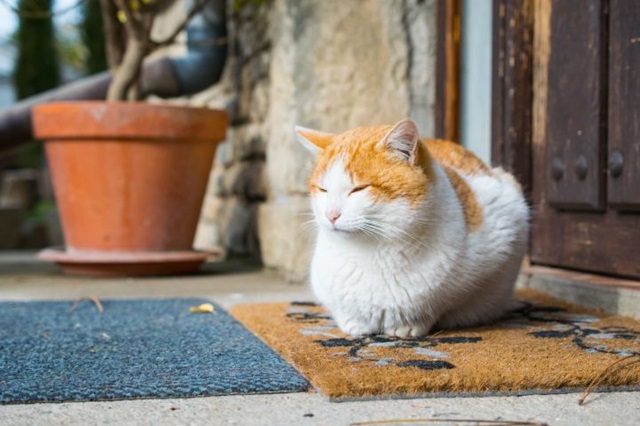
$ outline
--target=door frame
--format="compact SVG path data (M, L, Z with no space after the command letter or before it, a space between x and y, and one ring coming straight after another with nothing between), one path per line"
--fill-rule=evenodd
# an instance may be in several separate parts
M459 142L460 111L460 37L462 0L438 0L436 7L436 46L435 77L436 82L435 97L435 138Z
M522 185L529 200L532 186L531 172L532 152L533 54L533 38L534 12L531 0L493 0L492 35L492 105L491 132L492 138L491 155L493 165L503 167L513 173ZM436 82L435 105L435 137L459 142L460 110L460 41L462 0L438 0L437 5L436 25L437 29L435 78Z
M512 173L521 184L529 202L531 202L532 180L532 133L534 21L533 1L528 0L493 0L492 111L492 143L491 152L493 166L501 166Z

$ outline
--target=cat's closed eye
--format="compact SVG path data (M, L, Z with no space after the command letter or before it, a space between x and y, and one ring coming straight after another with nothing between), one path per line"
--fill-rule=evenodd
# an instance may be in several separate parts
M360 185L352 189L349 193L349 195L350 195L357 192L362 191L372 185L369 184L363 184L365 185Z
M316 185L313 185L313 189L314 188L321 192L326 193L327 191L327 190L323 188Z

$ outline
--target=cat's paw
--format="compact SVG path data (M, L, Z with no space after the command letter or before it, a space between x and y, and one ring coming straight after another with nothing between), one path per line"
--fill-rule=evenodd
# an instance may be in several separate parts
M359 337L378 334L379 332L377 325L366 324L358 321L350 320L338 323L339 328L345 333L353 337Z
M385 330L385 334L403 339L408 338L420 337L424 336L428 334L432 326L428 326L420 324L415 324L411 326L401 325L396 327L392 327Z

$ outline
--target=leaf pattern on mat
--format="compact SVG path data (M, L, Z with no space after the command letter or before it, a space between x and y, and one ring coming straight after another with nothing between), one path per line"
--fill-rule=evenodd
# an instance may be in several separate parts
M331 317L319 309L319 305L312 302L292 302L288 308L286 316L293 321L305 325L298 330L303 335L317 337L316 344L326 348L345 348L333 355L343 357L350 363L368 362L378 366L394 365L399 367L414 368L429 370L452 369L456 367L449 359L449 354L442 349L442 345L456 344L474 344L482 341L482 337L474 336L444 336L432 335L419 338L403 339L381 335L354 338L346 337L338 329ZM640 342L640 331L624 327L614 326L595 327L601 318L592 315L572 313L561 307L536 305L522 300L520 309L509 312L496 327L529 329L528 335L542 339L568 339L571 344L589 354L604 353L620 356L640 355L640 351L629 348L621 347L620 342ZM389 348L412 351L416 359L397 361L392 357L381 356L375 352L375 348Z
M416 368L427 370L452 369L456 366L450 362L443 360L449 357L448 352L432 349L439 345L446 344L473 344L481 341L482 337L472 336L440 337L434 336L427 336L418 338L402 339L381 335L353 338L345 337L338 331L337 326L330 316L317 312L318 305L311 302L292 302L286 315L292 321L309 325L298 330L301 334L325 338L313 341L321 346L328 348L344 348L345 351L336 353L335 356L344 356L347 362L370 362L378 366L386 366L392 364L399 367ZM413 350L416 359L405 360L395 362L393 358L381 357L375 353L373 349L382 347Z
M541 330L527 333L537 338L572 338L572 343L589 354L601 353L612 354L622 357L633 355L640 356L640 351L624 348L616 348L607 343L620 339L631 341L640 342L640 331L624 327L617 327L607 326L599 328L592 325L601 319L591 315L569 313L563 308L537 306L527 302L522 302L524 306L517 310L511 312L511 316L521 316L533 323L542 323L546 327Z

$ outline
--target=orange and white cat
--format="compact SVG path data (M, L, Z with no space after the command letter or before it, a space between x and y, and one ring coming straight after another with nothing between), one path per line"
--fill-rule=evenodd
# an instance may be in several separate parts
M491 169L473 154L455 143L441 140L420 139L414 122L406 118L393 126L363 127L335 135L297 127L296 132L301 143L319 156L310 179L310 196L318 233L310 274L312 288L316 296L330 311L341 330L353 336L384 334L405 338L427 335L434 325L445 328L471 326L494 321L512 306L513 287L527 246L529 211L520 187L511 175L500 169Z

